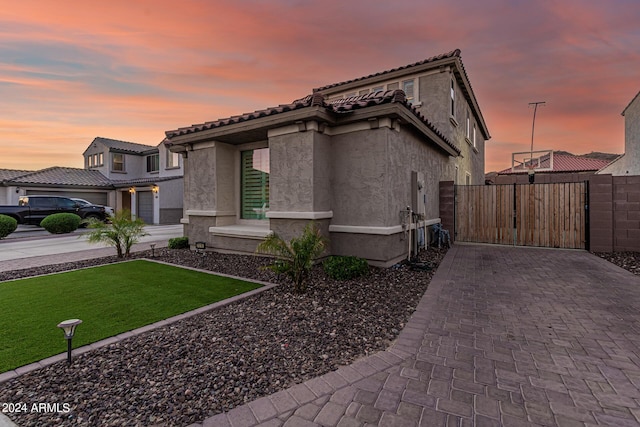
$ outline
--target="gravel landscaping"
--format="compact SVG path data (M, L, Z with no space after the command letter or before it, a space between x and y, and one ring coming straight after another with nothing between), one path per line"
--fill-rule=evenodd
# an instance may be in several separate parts
M640 252L615 252L613 253L594 253L598 256L631 272L636 275L640 275Z
M186 250L155 250L158 260L280 284L274 288L238 302L75 357L71 366L60 363L23 375L0 386L0 403L24 403L30 408L33 403L68 404L71 412L41 413L34 411L10 415L20 426L51 425L94 426L150 425L185 426L338 368L364 356L387 348L404 326L426 289L435 269L424 271L401 265L386 269L372 268L367 277L346 281L336 281L327 277L320 266L315 267L308 292L303 295L293 294L287 281L262 267L270 261L259 257L217 254L200 255ZM114 257L1 273L0 281L118 261ZM429 249L421 258L436 267L444 256L445 250ZM146 253L134 256L150 256Z

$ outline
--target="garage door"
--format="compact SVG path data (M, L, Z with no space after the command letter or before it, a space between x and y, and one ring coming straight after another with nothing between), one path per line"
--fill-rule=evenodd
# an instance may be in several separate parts
M71 191L49 190L26 190L26 195L50 195L84 199L92 203L99 205L107 205L107 193L103 192L85 192Z
M143 220L147 224L153 224L153 193L150 191L140 191L136 193L137 195L137 216Z

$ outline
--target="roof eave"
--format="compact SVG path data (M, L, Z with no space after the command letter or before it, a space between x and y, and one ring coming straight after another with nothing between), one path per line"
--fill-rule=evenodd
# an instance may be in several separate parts
M295 123L299 121L316 119L322 122L331 123L334 121L333 117L328 113L324 107L318 106L309 106L281 113L231 124L220 126L205 130L189 132L181 135L172 135L170 131L167 134L168 144L171 151L176 152L185 151L178 146L214 141L230 142L228 137L244 133L253 132L264 133L264 140L267 140L267 131L273 128Z
M362 86L364 82L374 84L378 82L395 79L406 75L410 75L446 66L456 62L456 57L449 57L439 59L426 63L412 66L376 75L358 78L356 79L325 88L314 88L312 93L319 93L328 96L337 93L347 91L350 89Z

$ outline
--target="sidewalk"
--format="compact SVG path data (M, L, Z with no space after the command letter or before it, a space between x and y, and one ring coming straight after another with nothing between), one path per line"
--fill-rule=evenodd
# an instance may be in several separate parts
M87 242L82 230L66 235L52 235L45 231L36 229L12 233L10 237L17 233L18 237L14 237L10 239L4 239L0 241L0 272L8 271L83 260L115 255L117 251L112 247L108 247L103 244L94 244ZM149 250L152 243L157 248L166 247L169 238L183 236L183 225L164 225L162 226L148 226L144 228L149 235L141 238L139 243L132 247L132 252Z
M207 419L195 426L449 426L640 426L640 278L587 252L579 251L457 244L447 254L413 316L391 348L322 376Z

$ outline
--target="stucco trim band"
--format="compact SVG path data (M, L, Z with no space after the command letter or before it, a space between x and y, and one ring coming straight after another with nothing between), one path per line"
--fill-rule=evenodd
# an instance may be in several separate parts
M267 227L240 225L229 226L209 227L209 232L216 236L221 236L254 239L263 239L273 232Z
M328 219L333 218L333 211L317 212L303 212L281 211L269 211L265 214L267 218L280 219L311 219L309 220Z
M337 225L329 225L329 232L363 234L386 235L396 234L404 231L403 226L401 225L387 227L365 226ZM419 222L417 226L421 227L433 225L441 222L440 218L436 218ZM412 229L416 228L416 224L412 224Z
M206 210L187 210L186 213L187 216L204 216L208 217L229 216L235 216L235 212L233 211L226 211Z

